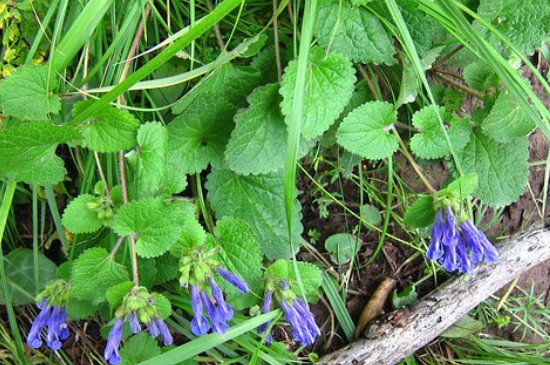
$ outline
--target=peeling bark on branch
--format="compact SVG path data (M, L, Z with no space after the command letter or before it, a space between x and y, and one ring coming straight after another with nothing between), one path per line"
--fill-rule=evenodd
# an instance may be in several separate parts
M319 364L346 364L391 365L396 363L427 344L499 289L519 275L540 263L550 259L550 231L536 229L509 239L499 246L500 255L498 261L492 264L484 264L476 268L468 275L464 277L458 276L448 281L426 296L409 310L401 310L387 315L384 320L373 325L367 331L364 338L320 359Z

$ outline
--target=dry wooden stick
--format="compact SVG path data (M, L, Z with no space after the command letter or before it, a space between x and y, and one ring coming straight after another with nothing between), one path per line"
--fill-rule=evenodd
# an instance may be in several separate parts
M390 314L377 325L372 325L367 331L364 338L320 359L319 364L344 364L391 365L396 363L427 344L496 291L522 273L543 262L550 259L550 232L536 229L522 234L508 240L499 247L500 255L496 263L478 266L466 277L456 277L448 281L420 301L409 310L405 311L401 310Z

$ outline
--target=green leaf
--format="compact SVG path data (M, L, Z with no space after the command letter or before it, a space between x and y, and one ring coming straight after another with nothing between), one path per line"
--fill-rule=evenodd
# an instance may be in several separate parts
M319 297L319 289L322 283L322 274L317 266L304 262L300 261L295 264L297 264L299 276L303 286L305 295L308 302L316 302ZM294 266L293 262L285 260L278 260L267 268L265 275L268 280L283 280L287 281L291 288L296 294L300 295L300 288L297 277L294 270Z
M168 159L169 169L175 168L185 173L196 173L205 169L209 163L216 167L222 166L224 150L234 125L231 118L235 113L235 107L222 98L216 100L213 94L209 94L203 99L197 99L185 112L174 119L168 126L169 135L168 144Z
M81 138L77 130L67 126L55 126L50 122L35 122L23 124L17 127L8 127L0 130L0 177L23 181L30 184L53 185L63 180L66 173L63 160L55 155L55 150L60 143L74 143Z
M482 129L484 134L499 142L511 142L516 138L525 136L529 134L536 128L536 124L528 114L524 107L518 103L513 95L507 92L502 92L497 98L488 116L482 121Z
M237 218L229 217L224 217L216 223L214 231L218 243L223 249L222 253L227 269L237 274L249 284L251 291L258 292L260 288L262 279L263 262L259 244L254 233L245 221Z
M319 0L314 33L320 45L324 46L332 51L340 52L352 61L360 63L373 63L377 65L384 64L391 65L395 63L394 57L395 51L391 40L386 33L385 29L377 17L361 6L354 7L346 0Z
M178 114L185 112L198 102L203 105L207 99L209 105L220 99L224 99L236 108L244 107L246 102L246 98L258 85L261 76L259 71L251 67L245 66L238 66L226 63L203 79L190 91L183 96L179 101L175 103L172 109L173 113ZM225 122L228 123L231 119L233 115L225 115Z
M87 207L87 203L96 203L96 198L89 194L80 194L78 197L71 201L64 211L62 219L63 226L73 233L79 234L80 233L91 233L96 231L103 227L102 221L98 218L98 214Z
M71 280L73 290L73 294L77 299L90 301L94 304L98 304L106 299L106 291L111 287L120 283L128 280L128 274L124 266L115 262L104 248L95 247L87 250L76 259L72 267Z
M163 320L167 318L172 314L172 310L170 301L163 295L159 293L153 293L154 299L154 306L156 310L157 310L159 315Z
M243 219L252 229L260 242L263 252L268 259L289 258L294 254L291 249L288 238L288 231L283 200L284 178L282 173L253 176L239 176L230 170L222 169L214 169L209 175L206 185L208 192L208 198L218 219L228 216ZM301 221L301 207L299 201L295 198L293 210L292 238L294 242L301 242L301 235L303 228Z
M434 18L428 15L419 8L419 4L408 0L397 0L402 15L418 53L423 58L431 49L435 39L440 36L443 29Z
M392 295L391 302L392 300L392 305L395 309L399 309L413 304L418 301L418 294L414 285L411 284L406 287L399 293L396 288L392 293Z
M249 96L248 100L250 105L247 109L240 112L234 117L236 125L231 134L225 153L225 161L232 170L240 174L264 174L280 170L284 165L287 135L286 126L279 105L281 101L277 84L270 84L258 88Z
M527 137L519 138L507 144L496 142L478 131L474 131L474 136L462 151L457 155L461 162L463 173L475 172L479 180L479 185L474 194L481 199L483 203L493 206L505 206L515 201L523 192L528 182L529 173L528 158L529 154Z
M182 227L181 236L176 244L170 248L170 252L177 257L180 257L185 249L196 246L202 246L206 241L207 236L203 227L197 219L193 216L186 218Z
M120 350L120 356L122 360L121 365L136 365L143 361L150 359L161 354L161 350L157 343L157 340L147 333L143 332L129 338L129 339Z
M49 74L47 65L22 65L15 70L12 74L0 82L0 109L3 115L25 120L47 120L50 114L57 114L61 106L58 95L51 94L51 91L57 87L58 81L57 76L53 73Z
M178 205L171 203L167 203L159 198L148 198L143 200L133 201L120 209L113 218L112 227L117 234L125 236L135 234L137 238L136 246L136 250L139 256L146 258L150 258L162 255L179 239L182 231L181 227L185 219L185 212Z
M455 198L460 200L464 200L473 194L478 185L478 177L476 173L470 173L463 175L452 182L444 190L449 193Z
M153 196L164 190L165 186L167 171L167 154L168 132L166 128L160 123L156 122L152 122L141 125L137 133L137 142L139 147L136 153L131 154L130 159L135 159L134 164L136 172L135 180L136 192L137 196L141 198Z
M465 338L481 330L487 326L484 323L468 315L466 315L459 320L451 327L445 331L441 335L442 337L451 338Z
M349 151L368 159L381 159L389 157L398 149L398 139L390 132L389 127L396 121L397 117L396 112L392 104L386 102L376 101L368 102L352 111L342 122L338 130L337 135L338 143Z
M380 225L382 221L382 217L379 210L374 206L369 204L364 204L360 209L360 217L374 226L376 226ZM368 226L367 229L369 228Z
M113 286L106 290L106 298L110 305L112 309L117 309L121 304L123 299L130 291L135 285L135 283L131 281L126 281L119 284Z
M420 129L421 133L416 133L412 138L410 142L410 146L413 153L420 158L425 159L436 159L445 157L450 155L451 151L448 145L437 114L437 108L446 125L446 131L453 147L454 152L461 150L468 142L471 137L471 130L467 121L455 119L450 115L445 113L445 108L431 105L425 107L418 111L413 115L413 126Z
M29 304L35 302L36 286L40 292L51 280L56 279L56 265L42 254L38 253L38 261L39 281L37 284L34 278L34 255L32 249L16 248L4 257L7 287L11 298L12 304L17 305ZM0 304L5 306L5 296L1 287L0 290Z
M70 297L67 306L67 315L70 320L80 320L88 318L92 316L96 312L97 308L92 302L83 300L79 300L73 297Z
M303 139L311 140L319 136L328 130L347 105L352 96L356 79L355 72L350 61L340 54L334 53L327 55L321 47L313 47L310 52L306 81L306 87L304 91L304 107L301 128ZM297 61L291 61L285 71L280 90L283 99L281 106L283 114L288 117L291 113L296 79Z
M155 283L157 271L155 259L146 259L138 256L138 272L140 280L140 285L147 287L152 287ZM127 266L130 271L131 268L131 262L128 262Z
M167 253L155 259L155 264L157 269L157 273L155 277L155 285L165 283L174 279L179 276L179 258L176 257L169 253Z
M518 50L522 54L529 54L536 48L540 47L550 31L550 6L547 0L524 0L516 2L514 1L492 0L482 0L477 10L478 15L504 35ZM475 22L475 29L480 31L480 36L493 45L502 49L503 47L498 37L479 23Z
M435 216L436 212L434 208L434 197L430 195L419 197L409 208L406 212L404 219L404 223L410 227L415 228L424 227L428 226L433 223Z
M467 84L471 87L475 89L480 91L484 91L491 88L496 90L499 87L500 81L494 70L485 64L481 62L476 62L468 65L463 69L463 77Z
M328 237L325 242L325 248L330 254L332 260L340 265L344 264L348 262L352 259L354 254L356 250L356 238L352 235L348 233L337 233L339 234L334 234Z
M78 126L84 138L84 146L99 152L117 152L121 150L128 150L132 148L136 145L136 138L139 121L129 112L120 110L114 107L109 106L102 109L86 120ZM93 100L85 100L74 105L72 113L76 116L96 102Z

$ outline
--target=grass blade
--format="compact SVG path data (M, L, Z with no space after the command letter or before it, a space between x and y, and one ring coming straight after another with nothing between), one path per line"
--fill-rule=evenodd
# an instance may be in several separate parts
M324 273L323 276L322 288L326 295L328 300L331 305L348 341L353 342L354 338L355 326L348 312L344 300L340 296L337 289L332 281L331 277L326 273Z

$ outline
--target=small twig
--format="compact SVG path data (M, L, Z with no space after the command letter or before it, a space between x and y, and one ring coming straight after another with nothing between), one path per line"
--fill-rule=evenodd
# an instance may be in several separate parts
M274 37L274 42L276 61L277 68L278 82L281 82L282 78L282 67L280 51L279 38L278 20L277 11L278 6L277 5L277 0L272 0L273 6L273 11L274 17L273 21Z
M106 178L104 173L102 167L99 157L99 155L97 151L95 151L93 152L95 161L100 177L103 182L105 187L106 195L110 197L110 192Z
M477 91L451 78L439 72L434 72L434 76L435 75L453 86L458 89L478 99L483 100L484 98L484 94Z
M114 247L109 256L112 260L113 259L121 245L123 241L126 236L119 236Z
M217 22L214 26L214 29L217 41L219 46L221 50L224 50L225 48L225 43L224 43L220 28L218 23ZM206 0L206 2L209 12L213 12L212 11L214 7L211 1L212 0Z
M422 182L426 187L431 194L435 194L437 191L430 183L422 172L420 168L416 163L413 158L410 154L407 147L397 131L393 125L391 129L393 133L397 138L402 150L402 152L411 165L413 169Z

